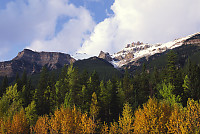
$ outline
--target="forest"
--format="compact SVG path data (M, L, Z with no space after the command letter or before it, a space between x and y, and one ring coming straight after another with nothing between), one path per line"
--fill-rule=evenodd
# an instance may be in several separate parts
M200 65L191 62L189 58L183 68L177 65L177 55L174 51L170 51L167 56L167 66L161 69L155 67L153 71L147 70L144 63L142 67L142 71L131 74L127 69L122 77L113 76L110 80L100 80L99 75L95 70L91 74L84 70L81 74L76 67L72 64L68 66L64 66L58 78L54 74L49 72L44 65L38 83L34 86L27 75L25 70L22 76L17 75L15 81L11 84L8 83L8 78L5 76L2 82L0 92L0 133L40 133L45 134L49 133L54 134L59 133L101 133L110 134L121 133L125 134L132 133L200 133Z

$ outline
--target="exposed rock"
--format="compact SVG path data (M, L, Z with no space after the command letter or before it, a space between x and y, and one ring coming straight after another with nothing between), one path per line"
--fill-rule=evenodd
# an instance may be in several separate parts
M100 58L104 59L108 61L112 61L112 58L109 53L104 53L106 52L101 51L98 57L99 58Z
M56 52L35 52L31 50L27 49L22 50L24 51L18 53L18 54L15 58L10 61L2 62L0 62L0 76L4 76L6 75L9 77L15 76L17 72L20 73L21 73L25 70L26 70L28 74L32 74L40 72L43 66L47 66L48 69L51 70L63 67L66 63L67 65L76 61L74 60L76 59L72 58L69 54L60 53Z
M120 60L118 61L125 59L120 55L115 57L114 58L115 61Z
M134 57L134 56L133 52L129 52L129 53L125 55L125 59L128 60L135 58Z

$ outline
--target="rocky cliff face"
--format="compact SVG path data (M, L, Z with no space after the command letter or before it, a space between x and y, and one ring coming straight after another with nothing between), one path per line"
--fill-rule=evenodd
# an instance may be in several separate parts
M75 60L75 59L70 56L70 55L62 53L54 52L35 52L28 49L24 49L23 51L18 53L18 54L15 58L10 61L2 62L0 62L0 76L4 76L6 75L9 77L15 76L17 72L20 73L21 73L25 70L26 70L28 74L32 74L40 72L43 66L47 66L48 69L51 70L63 67L66 63L67 65L76 61Z
M109 53L104 53L106 52L101 51L98 57L99 58L100 58L104 59L108 61L112 61L112 59Z

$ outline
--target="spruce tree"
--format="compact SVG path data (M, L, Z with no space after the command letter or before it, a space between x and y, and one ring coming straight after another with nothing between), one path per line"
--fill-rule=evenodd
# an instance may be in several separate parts
M5 93L6 89L9 85L8 84L8 80L7 76L4 76L1 87L0 92L0 97Z
M38 115L41 115L48 114L50 110L49 108L48 97L49 97L48 90L48 82L49 80L48 71L45 65L42 69L40 76L40 78L37 89L36 88L34 98L36 103L36 107Z

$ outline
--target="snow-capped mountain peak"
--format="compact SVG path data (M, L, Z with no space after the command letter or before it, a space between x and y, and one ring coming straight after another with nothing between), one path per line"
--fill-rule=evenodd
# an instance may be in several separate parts
M141 58L144 57L148 57L157 53L161 53L169 49L173 49L180 46L184 44L196 43L200 43L200 32L193 34L185 37L183 38L176 39L173 41L165 43L159 44L150 44L139 42L135 43L135 42L132 43L127 45L124 49L112 55L111 55L113 59L112 64L113 64L118 67L122 67L122 66L134 61L136 61ZM199 38L194 38L197 36Z

